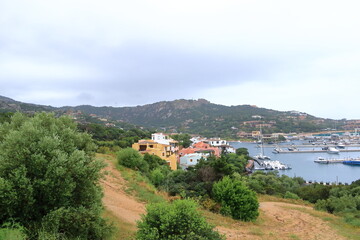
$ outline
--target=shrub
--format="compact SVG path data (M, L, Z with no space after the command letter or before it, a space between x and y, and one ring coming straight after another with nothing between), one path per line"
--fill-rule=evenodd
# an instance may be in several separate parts
M289 199L300 199L300 197L296 194L288 191L284 194L284 198Z
M225 176L222 180L218 182L213 185L213 195L215 200L221 204L220 212L226 215L231 215L234 219L238 219L246 221L252 221L256 219L259 214L258 210L259 204L255 193L249 189L240 181L236 179L232 179L228 176Z
M197 210L197 206L196 203L190 200L176 200L171 203L160 203L148 205L147 210L147 214L142 216L142 220L138 222L138 230L136 239L141 240L172 240L170 239L177 240L187 239L196 240L206 240L210 239L213 240L224 239L218 232L214 231L212 226L209 225Z
M99 180L102 176L101 171L104 165L93 158L95 146L90 136L85 133L79 133L74 122L66 117L56 118L51 114L36 114L33 118L29 118L17 112L12 118L11 123L0 124L0 224L11 221L25 227L31 238L35 238L45 216L58 209L72 207L75 211L80 208L86 210L93 218L77 222L80 229L83 224L88 224L88 229L93 231L104 226L98 222L103 222L101 215L102 204L101 200L102 196ZM68 218L63 221L65 226L61 230L64 235L68 234L74 219Z
M157 168L155 169L150 172L150 177L149 175L150 180L152 183L153 184L157 187L162 184L166 176L163 173L160 168Z
M117 157L119 164L132 169L147 173L149 169L148 163L144 161L143 157L139 152L134 149L130 148L127 148L120 150L117 155Z

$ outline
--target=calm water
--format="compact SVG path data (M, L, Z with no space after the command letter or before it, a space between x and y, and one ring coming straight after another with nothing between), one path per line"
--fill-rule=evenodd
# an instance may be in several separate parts
M271 152L275 146L274 144L273 147L268 148L264 148L264 154L273 160L277 160L292 167L290 170L279 170L279 174L284 174L291 177L298 176L303 178L308 181L336 182L337 180L342 183L350 183L353 181L360 179L360 166L351 166L340 163L330 164L322 164L316 163L313 161L319 157L330 158L335 158L360 157L360 152L340 152L339 154L317 153L293 153L275 154ZM231 145L236 148L244 147L247 148L251 156L257 155L260 151L260 150L255 143L247 143L231 142ZM299 145L303 143L293 141L293 143ZM285 144L289 145L291 144L287 143ZM301 150L303 149L299 148L297 149ZM306 148L309 150L312 148Z

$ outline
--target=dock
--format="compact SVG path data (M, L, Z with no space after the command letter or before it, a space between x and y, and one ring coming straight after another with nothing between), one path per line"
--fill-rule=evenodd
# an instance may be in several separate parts
M314 149L312 150L292 150L294 151L284 150L278 151L277 154L288 153L326 153L329 151L327 150L318 149ZM360 152L360 148L358 149L338 149L340 153L341 152Z
M360 161L360 158L345 158L333 159L329 158L327 159L319 157L319 158L313 161L316 163L328 164L335 163L342 163L346 161Z
M334 144L320 145L314 145L308 144L300 145L273 145L265 144L264 143L263 148L274 148L276 146L276 147L287 148L316 148L331 147L335 147L339 146ZM350 145L345 145L345 148L352 147L356 147L360 148L360 144L352 144ZM260 147L259 145L256 147Z

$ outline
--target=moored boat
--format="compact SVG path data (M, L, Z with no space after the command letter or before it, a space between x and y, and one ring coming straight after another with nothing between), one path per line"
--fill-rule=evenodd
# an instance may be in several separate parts
M339 154L340 151L334 147L329 147L327 151L327 153L332 154Z
M318 157L315 161L314 159L314 162L319 163L327 164L330 162L322 157Z
M343 164L352 165L359 165L360 167L360 160L350 160L348 161L343 161Z

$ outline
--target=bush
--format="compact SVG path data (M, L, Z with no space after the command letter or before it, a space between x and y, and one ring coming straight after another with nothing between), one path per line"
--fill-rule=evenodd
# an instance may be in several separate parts
M25 227L31 238L35 238L40 229L44 217L58 209L71 207L75 210L84 209L91 214L94 218L76 222L81 226L85 224L89 225L89 230L93 231L106 225L97 224L104 221L101 217L102 201L101 203L102 194L99 180L102 176L101 171L104 165L93 158L95 146L89 134L77 132L76 124L70 119L65 117L56 118L51 114L36 114L33 118L29 118L17 112L12 118L11 123L0 124L0 224L13 221ZM63 220L65 228L60 229L64 235L68 234L73 223L73 219L68 218Z
M147 214L142 216L142 220L138 222L138 229L136 239L141 240L166 240L170 239L177 240L187 239L196 240L206 240L210 239L213 240L224 239L218 232L214 231L212 226L209 225L197 210L197 206L196 203L190 200L176 200L170 204L168 203L162 203L152 204L147 207Z
M299 197L312 203L316 203L319 200L321 200L329 198L330 194L331 186L327 186L319 184L313 184L311 185L299 187L296 192Z
M163 173L160 168L157 168L153 170L150 173L150 174L149 178L153 185L157 187L161 185L165 179L166 176Z
M21 226L19 224L13 223L7 223L9 222L2 224L2 226L0 226L0 240L5 240L9 239L14 240L23 240L27 239L27 237L25 233L24 233L26 229L25 229Z
M134 149L130 148L126 148L121 150L120 150L117 155L117 157L119 164L132 169L147 173L149 171L149 167L147 162L144 161L143 157L139 152Z
M66 232L66 236L69 238L88 239L103 239L111 234L112 230L106 223L103 219L97 217L100 213L100 210L98 212L84 208L85 207L74 208L68 207L70 208L61 208L51 212L43 218L42 225L42 232L48 233L52 234L56 236L57 233L61 233Z
M300 198L297 194L287 191L284 196L284 198L289 199L300 199Z
M234 219L238 219L246 221L251 221L256 220L259 214L258 210L259 204L255 193L249 189L240 181L236 179L232 179L228 176L225 176L222 180L218 182L213 185L213 195L215 200L221 204L220 212L226 215L231 215Z

